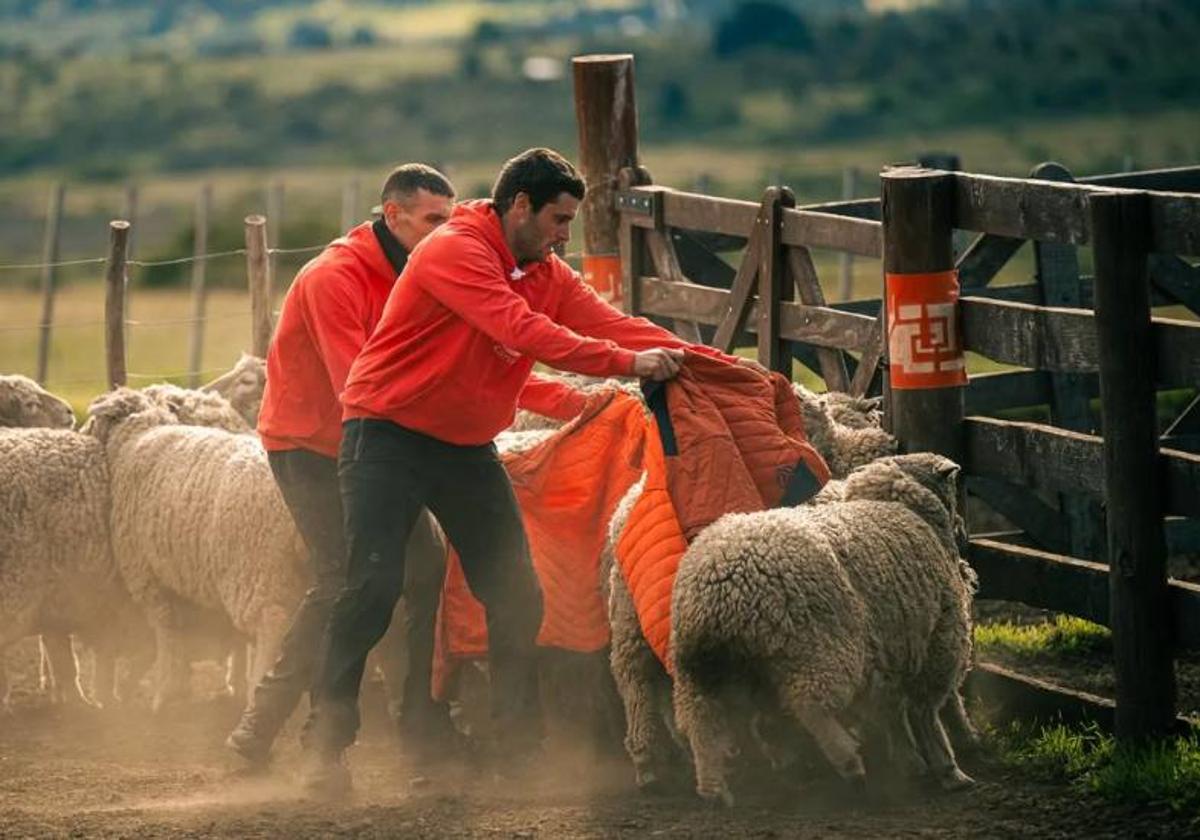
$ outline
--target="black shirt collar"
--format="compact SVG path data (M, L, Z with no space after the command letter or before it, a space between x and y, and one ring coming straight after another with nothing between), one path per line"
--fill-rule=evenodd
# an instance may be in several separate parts
M386 257L398 276L406 265L409 253L388 228L383 219L377 219L373 222L372 229Z

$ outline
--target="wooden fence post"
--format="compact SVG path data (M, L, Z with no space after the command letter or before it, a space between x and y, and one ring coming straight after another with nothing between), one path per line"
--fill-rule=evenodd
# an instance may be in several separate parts
M954 180L950 173L909 167L886 169L881 175L883 242L885 280L884 327L887 367L885 382L885 423L904 451L935 451L961 464L965 374L957 316L957 281L954 269Z
M769 229L765 234L758 252L757 292L758 300L756 332L758 361L770 370L782 373L790 380L792 371L792 355L789 341L780 338L780 304L782 300L794 298L793 285L785 283L787 261L782 239L783 208L795 208L795 196L788 187L778 187L766 217Z
M272 318L270 306L270 278L266 226L266 219L260 215L250 215L245 218L245 240L247 255L247 270L251 309L251 354L261 357L266 357L272 333Z
M51 189L47 214L43 253L42 286L42 307L37 362L37 383L45 385L48 374L48 362L54 313L54 302L56 291L56 269L54 265L59 259L59 243L65 188L63 182L58 182Z
M350 178L343 186L340 228L339 235L343 234L356 224L359 220L360 186L359 178Z
M624 308L629 306L622 301L622 277L619 235L620 218L615 205L618 172L624 167L636 168L638 157L638 132L632 55L592 55L573 58L574 90L580 152L580 169L587 186L587 193L580 209L584 232L583 277L603 297Z
M130 229L126 252L126 259L132 259L134 252L134 234L137 229L137 223L139 196L139 189L136 183L127 183L124 193L124 206L122 218L130 223Z
M110 222L110 243L106 272L105 318L106 325L105 336L108 387L112 389L125 385L127 380L125 338L126 269L128 239L131 226L126 220L114 220Z
M1156 352L1151 327L1147 263L1151 234L1150 205L1146 193L1108 192L1089 196L1095 276L1095 318L1098 337L1109 556L1110 624L1113 635L1116 684L1116 735L1120 743L1129 744L1169 734L1173 723L1176 691L1166 570L1166 547L1163 526L1162 474L1159 468L1155 392Z
M843 301L850 301L853 296L853 269L854 255L848 252L842 252L839 258L839 299ZM858 171L857 167L850 166L843 169L842 198L847 201L851 200L857 195Z
M206 272L207 260L203 257L207 252L209 221L212 197L212 187L210 183L205 183L197 197L194 228L194 247L193 252L195 260L192 265L192 317L189 359L189 385L193 388L200 386L206 313Z

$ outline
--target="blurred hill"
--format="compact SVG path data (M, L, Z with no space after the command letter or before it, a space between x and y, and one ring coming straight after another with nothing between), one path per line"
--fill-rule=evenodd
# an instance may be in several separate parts
M569 56L583 52L633 52L636 56L642 138L649 143L699 143L716 148L784 148L977 127L1003 133L1030 121L1104 115L1194 114L1200 99L1200 4L1191 0L965 0L903 3L850 0L590 0L448 0L444 2L320 0L187 0L171 3L131 0L0 0L0 177L43 171L96 178L223 167L368 166L403 158L440 161L497 160L535 143L574 148ZM1200 160L1200 119L1149 122L1183 128L1158 142L1166 163ZM1096 168L1118 168L1120 161L1095 161Z

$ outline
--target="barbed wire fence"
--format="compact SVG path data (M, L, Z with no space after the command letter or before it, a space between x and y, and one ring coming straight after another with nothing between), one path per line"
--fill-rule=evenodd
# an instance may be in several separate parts
M109 255L58 260L58 240L63 202L61 184L54 187L47 219L47 239L42 262L0 263L0 281L14 273L41 272L42 316L33 324L0 323L0 334L37 332L38 340L35 380L44 385L48 382L52 341L56 331L102 327L104 331L105 365L104 385L109 388L127 384L167 380L184 381L193 388L229 368L202 368L206 326L217 322L250 319L250 331L247 352L265 357L277 314L273 307L277 258L317 254L329 243L292 247L268 246L269 235L280 236L278 226L270 226L266 217L255 213L244 218L246 247L210 252L206 251L211 189L205 185L197 201L195 247L193 255L150 260L132 258L129 251L134 225L122 219L109 222ZM126 315L131 273L160 267L191 266L191 313L184 317L156 318L133 318ZM189 327L187 369L150 372L128 371L125 349L130 329ZM59 290L58 269L105 266L104 318L61 321L55 319L55 300ZM215 260L244 257L249 302L244 310L213 315L207 312L207 265ZM100 377L54 378L56 387L101 384ZM341 221L355 218L345 203L357 200L356 190L345 190ZM580 253L561 254L565 259L579 259ZM278 195L271 203L277 210L283 203ZM126 208L137 204L127 197Z

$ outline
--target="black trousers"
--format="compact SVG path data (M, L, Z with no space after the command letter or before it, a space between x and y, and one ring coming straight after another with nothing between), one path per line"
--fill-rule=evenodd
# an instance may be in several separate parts
M339 468L349 559L347 584L334 605L327 630L324 658L315 683L307 737L309 746L319 750L339 751L352 743L359 725L358 695L367 654L385 633L404 581L406 558L396 551L424 506L433 513L458 553L468 585L485 609L489 643L492 717L504 746L519 749L530 746L540 735L534 640L541 622L542 600L513 490L494 446L455 446L382 420L360 419L345 423Z
M268 459L278 487L308 550L313 583L298 607L274 664L255 689L247 713L257 735L272 741L311 685L332 606L346 582L346 546L336 460L305 450L268 452ZM391 554L408 555L410 572L405 582L408 669L404 683L401 717L406 732L419 733L431 717L447 714L432 702L430 680L436 617L444 571L444 550L427 512L422 512L408 536L406 552L402 536Z

